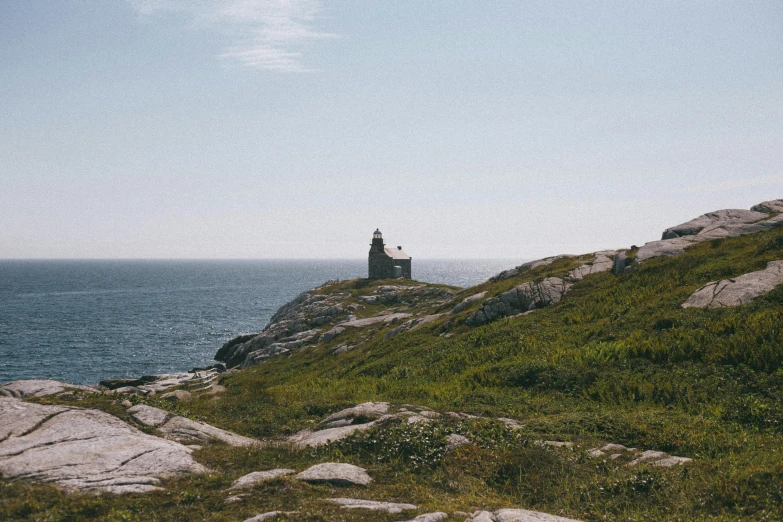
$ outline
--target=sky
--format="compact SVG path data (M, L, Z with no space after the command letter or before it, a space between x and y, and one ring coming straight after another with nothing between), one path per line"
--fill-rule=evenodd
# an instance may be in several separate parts
M0 3L0 258L364 258L377 227L390 247L400 245L415 258L506 258L518 260L631 246L658 239L665 228L720 208L746 208L765 200L783 198L783 3L778 0L645 1L279 0L30 0Z

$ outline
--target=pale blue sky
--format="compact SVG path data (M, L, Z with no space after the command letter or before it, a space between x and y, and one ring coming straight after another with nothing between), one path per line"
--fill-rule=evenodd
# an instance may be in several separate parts
M374 228L414 257L506 257L520 259L627 246L657 239L664 228L717 208L744 208L766 199L783 197L783 4L780 0L683 2L425 1L77 0L0 2L0 257L192 258L365 257Z

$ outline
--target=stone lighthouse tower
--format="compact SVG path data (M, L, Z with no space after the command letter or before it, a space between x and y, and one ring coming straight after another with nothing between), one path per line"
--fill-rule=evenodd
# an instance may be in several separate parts
M397 278L401 277L411 279L411 258L404 252L400 245L395 249L386 248L380 231L377 228L373 235L368 261L368 276L370 279L391 278Z

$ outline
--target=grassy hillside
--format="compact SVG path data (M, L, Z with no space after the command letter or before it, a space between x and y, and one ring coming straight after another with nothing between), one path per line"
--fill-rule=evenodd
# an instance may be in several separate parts
M584 520L783 520L783 286L745 306L719 309L681 309L680 304L705 283L763 269L768 261L783 259L783 230L697 244L679 257L651 259L616 277L608 272L586 276L559 304L473 328L463 324L480 302L455 315L447 314L419 328L385 339L394 325L377 327L367 341L347 353L333 354L334 347L368 334L354 329L327 344L303 349L222 378L226 393L172 406L152 398L134 398L256 438L275 438L313 425L331 412L366 401L385 401L490 417L511 417L525 426L517 431L490 419L452 419L419 425L391 423L319 449L237 449L214 443L197 452L197 459L215 472L171 481L166 492L118 497L66 495L51 487L0 481L0 519L69 520L92 516L113 520L239 520L270 509L299 510L290 520L403 520L404 516L342 511L321 501L331 495L414 502L424 510L462 511L517 506ZM362 491L333 491L327 486L309 486L284 478L269 482L240 504L225 504L225 488L244 473L276 467L300 468L328 459L366 466L376 482ZM585 450L610 442L694 458L684 466L664 468L591 458ZM590 258L566 258L502 281L485 283L464 291L455 301L415 311L425 313L447 312L464 297L486 290L489 298L524 282L564 274ZM350 291L352 300L387 282L347 281L321 288L322 293ZM79 406L95 406L124 417L113 397L79 398ZM462 433L475 443L445 452L447 434ZM545 447L536 440L574 441L574 448ZM358 315L372 316L395 305L367 305Z

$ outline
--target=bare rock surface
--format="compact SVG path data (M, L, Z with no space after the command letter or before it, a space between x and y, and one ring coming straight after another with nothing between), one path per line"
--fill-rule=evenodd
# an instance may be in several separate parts
M560 259L576 257L572 255L558 255L550 257L527 262L520 265L512 269L507 270L491 278L490 281L495 282L517 276L518 275L526 271L534 269L541 266L546 266Z
M472 304L482 299L487 295L487 290L479 293L474 294L466 298L454 307L450 312L452 314L456 314L461 312L468 308Z
M164 410L143 404L139 404L127 410L137 422L156 428L168 438L184 442L206 442L212 440L219 440L233 446L248 446L260 444L260 441L239 435L207 424L182 417L172 415Z
M359 319L354 319L346 322L340 323L340 327L345 327L360 328L381 323L390 324L394 324L400 320L412 317L412 314L406 313L393 313L391 314L385 314L367 318Z
M322 333L321 340L323 342L329 342L344 332L346 328L338 326L335 326L323 334Z
M340 486L363 485L367 485L372 481L371 477L367 474L366 470L358 466L344 463L322 463L313 466L295 476L295 478L306 482L319 483L328 483Z
M736 209L726 209L704 214L694 219L676 226L668 228L663 232L661 240L672 239L677 237L690 236L696 235L702 233L707 233L727 226L731 227L736 225L749 224L756 222L769 216L763 213L750 210Z
M675 456L670 455L662 451L653 450L641 451L636 448L629 448L623 445L610 443L598 448L594 448L587 451L588 455L594 458L607 458L611 460L615 460L626 461L626 465L633 466L643 463L647 463L661 467L669 467L692 461L691 458Z
M685 308L693 307L706 308L713 308L737 306L748 303L756 298L769 292L783 283L783 260L769 262L765 270L748 273L732 279L718 281L709 283L696 291L681 306Z
M316 341L320 337L317 330L312 329L293 334L279 339L266 345L261 349L255 350L247 354L247 355L240 365L241 368L246 368L258 364L275 355L284 354Z
M195 377L195 372L184 372L180 373L152 375L147 375L137 378L114 378L101 380L100 384L117 393L128 393L138 395L153 395L164 392L174 387L183 385Z
M431 512L433 513L428 513L417 516L414 518L405 522L440 522L448 518L448 514L444 512Z
M539 512L520 509L501 509L494 512L484 511L480 511L474 512L465 522L580 522L576 520Z
M398 327L388 332L385 339L389 339L404 332L411 330L437 320L445 314L440 313L438 314L433 314L415 318L407 321Z
M250 473L241 477L235 481L229 489L233 490L250 488L258 484L277 478L295 473L295 470L279 468L270 470L255 472Z
M389 402L366 402L353 407L350 407L330 415L321 422L325 424L336 421L348 419L353 419L359 417L364 417L377 418L385 414L389 411Z
M484 301L479 309L468 317L465 323L470 326L478 326L500 318L527 312L543 307L558 303L570 290L574 283L581 281L585 276L610 271L614 266L614 256L618 255L618 251L601 251L594 253L594 259L590 262L571 270L564 278L556 277L549 277L539 281L526 282L493 298ZM551 262L567 256L556 256L558 257L531 263L528 267L538 266L545 261Z
M550 277L538 282L526 282L496 297L484 301L479 309L467 318L466 324L470 326L478 326L500 318L558 303L571 287L571 283L561 278Z
M664 467L671 467L679 464L683 464L692 460L692 459L684 457L673 456L661 451L649 450L643 452L640 456L628 464L631 466L639 464L643 462L648 462L655 466Z
M358 431L366 430L375 425L375 421L364 424L348 425L324 429L315 431L309 430L303 430L291 436L287 439L289 443L299 447L316 447L343 439Z
M157 485L162 477L188 472L203 472L207 469L192 458L192 450L178 443L145 434L113 416L97 410L26 403L16 399L0 398L0 473L12 480L22 479L40 482L53 482L67 489L106 491L112 493L143 492L159 489Z
M271 511L269 512L263 513L247 519L243 522L259 522L267 520L272 520L281 515L288 514L292 514L296 512Z
M453 433L447 437L447 444L446 448L448 452L460 446L466 445L472 442L465 436Z
M72 384L54 380L42 379L31 379L29 380L19 380L6 383L0 386L0 396L19 398L36 397L42 397L52 395L56 395L67 392L78 391L86 393L100 393L95 387Z
M776 200L772 200L763 202L753 206L751 209L753 211L770 214L775 213L783 213L783 199Z
M268 325L259 333L239 336L225 343L215 355L216 360L224 362L230 367L241 365L245 367L260 363L274 355L296 349L308 344L315 342L319 339L317 328L337 321L349 313L343 303L351 293L334 293L326 295L321 294L322 286L303 293L281 307L272 317Z
M776 214L783 205L783 200L773 200L754 206L752 210L732 209L721 210L705 214L685 223L667 229L663 232L661 240L647 243L638 250L636 257L636 261L643 261L654 257L679 255L690 246L705 241L745 235L783 227L783 214Z
M376 511L384 511L388 513L397 514L407 510L414 510L418 508L416 505L405 503L396 503L368 500L348 498L332 498L325 500L339 505L343 508L348 509L364 509Z
M582 265L569 272L566 278L568 281L573 282L581 281L585 276L593 274L605 272L611 270L614 266L614 256L618 255L618 251L601 251L594 254L595 255L594 260L590 263Z
M139 404L129 408L127 411L131 414L132 418L138 422L144 425L157 428L166 422L172 415L164 410L147 405Z

